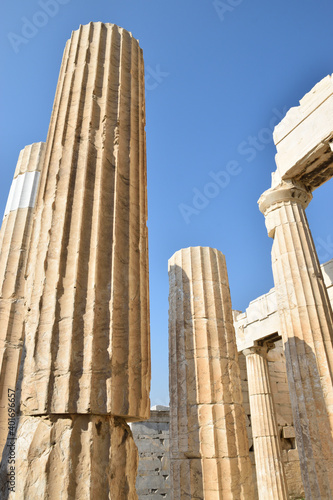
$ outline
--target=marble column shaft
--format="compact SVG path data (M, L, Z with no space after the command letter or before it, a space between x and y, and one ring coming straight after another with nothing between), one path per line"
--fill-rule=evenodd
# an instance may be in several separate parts
M144 71L143 54L138 42L129 32L113 24L91 23L73 32L64 52L46 145L45 161L36 208L28 266L27 291L29 298L26 331L26 349L23 370L20 419L17 434L18 491L33 499L137 498L135 491L137 452L127 421L149 419L150 360L147 219ZM50 481L57 482L62 478L63 489L49 488Z
M45 144L41 142L27 146L20 152L0 232L0 458L7 438L8 426L8 419L13 424L12 416L14 412L8 405L16 391L16 385L21 357L24 335L25 302L26 298L25 289L25 279L26 267L32 224L35 199L38 187L40 171L43 163Z
M307 500L333 499L333 388L332 384L333 364L333 315L307 219L304 210L313 196L301 185L286 181L276 188L266 191L259 200L260 210L264 213L269 236L274 239L272 251L272 264L280 323L280 332L283 339L292 408L303 482Z
M227 273L225 259L221 252L207 247L196 247L179 250L169 261L169 274L170 292L169 296L170 390L170 438L171 460L171 486L175 499L195 498L208 500L227 499L253 499L252 473L242 398L240 375Z
M259 500L266 500L269 498L274 498L274 500L289 500L286 479L283 465L281 449L275 412L267 361L266 357L268 348L273 346L265 344L262 346L256 345L244 350L243 353L246 357L246 362L249 392L249 397L251 416L251 424L254 447Z

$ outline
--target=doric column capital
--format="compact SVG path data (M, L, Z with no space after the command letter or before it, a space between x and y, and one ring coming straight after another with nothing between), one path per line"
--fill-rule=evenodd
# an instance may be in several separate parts
M264 357L266 357L267 354L269 350L273 349L275 346L274 342L270 342L266 341L268 342L257 343L257 342L252 346L243 350L242 352L245 357L252 354L258 354Z
M258 201L260 211L264 214L266 221L266 225L269 237L274 237L275 227L278 225L279 219L275 217L275 211L288 203L294 203L301 206L304 210L306 208L312 199L312 194L305 186L292 180L281 181L280 186L266 190L261 196Z
M272 209L279 208L275 206L288 202L292 202L303 205L304 210L312 199L312 193L302 184L291 180L287 180L282 182L277 187L266 190L261 196L258 201L260 211L266 216Z

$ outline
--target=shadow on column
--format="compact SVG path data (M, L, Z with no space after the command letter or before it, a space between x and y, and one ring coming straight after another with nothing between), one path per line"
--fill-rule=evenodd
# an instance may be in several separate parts
M283 344L286 360L287 372L291 403L302 477L306 498L318 500L332 499L333 483L333 443L329 417L322 388L320 377L317 366L318 359L310 345L297 337L293 337Z

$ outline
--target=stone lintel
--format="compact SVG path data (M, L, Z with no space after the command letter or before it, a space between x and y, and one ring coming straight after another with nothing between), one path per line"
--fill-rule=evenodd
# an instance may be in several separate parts
M251 354L256 353L266 357L267 353L275 347L275 343L268 339L262 339L259 341L255 341L252 346L250 346L242 351L244 356L247 356ZM278 338L278 334L276 337Z
M234 315L234 323L236 334L237 348L239 353L245 349L250 348L257 343L275 334L279 331L279 319L277 310L276 295L275 289L273 288L266 294L262 295L251 301L245 312L237 311L233 311ZM333 258L320 266L323 274L324 281L329 297L331 304L333 304Z
M333 77L329 75L323 79L308 93L300 101L299 106L291 108L283 119L275 128L273 136L277 151L276 158L277 172L282 180L293 179L301 182L310 189L314 190L333 176L333 154L332 150L333 130Z
M247 348L252 346L256 341L274 334L278 331L279 325L279 320L277 311L276 296L274 288L266 294L262 295L250 302L244 313L239 313L234 316L234 322L236 333L237 348L239 353L240 352Z

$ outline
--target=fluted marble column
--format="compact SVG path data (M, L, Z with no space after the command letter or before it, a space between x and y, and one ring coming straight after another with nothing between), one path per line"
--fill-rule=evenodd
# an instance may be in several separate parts
M46 145L45 161L38 198L28 266L27 293L29 298L26 332L26 352L23 369L21 408L17 445L18 492L27 497L37 499L136 498L135 487L137 452L127 421L149 419L150 360L147 228L144 69L142 50L130 32L111 24L89 23L73 33L65 48ZM49 485L62 481L61 490Z
M9 400L13 400L16 392L16 384L20 362L24 337L25 293L25 279L26 265L32 225L33 209L37 192L41 167L43 162L45 143L37 143L25 147L20 153L8 199L0 232L0 459L7 436L8 426L8 420L10 420L10 428L14 427L13 410L8 406Z
M276 188L266 191L259 200L260 210L264 213L269 236L273 238L272 259L273 271L280 323L280 332L283 339L291 401L303 482L307 500L333 499L333 387L332 383L333 365L333 315L305 212L306 207L313 196L301 185L286 181Z
M240 375L227 273L225 259L221 252L207 247L196 247L179 250L169 261L169 321L170 413L171 487L175 499L195 498L208 500L225 499L253 499L252 474L242 399Z
M258 491L259 499L264 500L271 498L275 500L288 500L288 495L286 479L283 465L281 449L269 375L268 366L266 357L268 349L272 348L275 344L270 344L264 343L264 345L255 345L243 351L246 359L251 417L251 424L255 456Z

